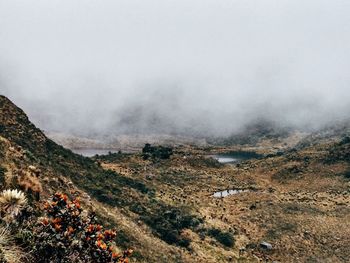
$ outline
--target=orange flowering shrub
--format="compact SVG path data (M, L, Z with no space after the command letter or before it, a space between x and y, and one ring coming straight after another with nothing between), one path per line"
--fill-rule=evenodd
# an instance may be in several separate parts
M56 193L50 201L46 202L44 208L46 211L47 216L41 220L39 226L35 229L36 237L36 243L34 253L40 262L89 262L104 263L111 262L126 263L133 250L127 250L123 252L119 252L113 242L116 236L116 231L112 230L105 230L102 225L96 224L95 215L85 216L82 215L82 209L80 205L79 199L70 201L66 194Z

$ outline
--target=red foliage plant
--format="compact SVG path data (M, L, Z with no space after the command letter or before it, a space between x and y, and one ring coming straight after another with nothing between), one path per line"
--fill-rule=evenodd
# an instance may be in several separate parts
M104 230L103 226L96 224L95 215L85 216L82 215L82 210L79 199L69 200L68 196L60 193L55 193L51 200L45 203L44 208L48 217L43 218L36 230L36 246L34 251L37 257L41 259L41 263L43 258L49 262L55 262L56 259L62 260L63 259L69 262L92 262L105 263L109 262L128 263L128 257L133 253L131 249L121 252L118 251L113 241L116 236L116 231L112 230Z

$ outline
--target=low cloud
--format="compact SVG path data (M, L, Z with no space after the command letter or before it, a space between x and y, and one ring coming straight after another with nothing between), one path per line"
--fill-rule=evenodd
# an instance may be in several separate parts
M137 133L157 133L225 136L238 131L247 124L260 119L269 120L281 125L309 129L348 118L350 111L350 50L350 4L346 1L294 1L212 0L203 0L97 1L67 0L37 1L1 0L0 5L0 92L8 96L28 113L31 119L44 130L89 135Z

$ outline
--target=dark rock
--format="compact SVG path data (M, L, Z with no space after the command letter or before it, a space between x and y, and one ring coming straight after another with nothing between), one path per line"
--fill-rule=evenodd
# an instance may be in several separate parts
M257 208L256 204L252 204L249 208L251 210L253 210Z

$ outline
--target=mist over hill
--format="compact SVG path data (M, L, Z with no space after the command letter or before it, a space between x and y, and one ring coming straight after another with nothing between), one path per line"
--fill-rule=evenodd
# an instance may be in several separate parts
M228 136L242 131L246 125L263 120L282 127L296 127L302 129L313 129L347 119L350 112L349 87L350 45L350 3L343 1L231 1L227 0L211 1L104 1L103 5L93 1L37 1L18 2L6 0L0 2L0 93L8 96L26 111L32 121L44 130L82 135L97 136L115 134L176 134L202 136Z
M254 126L250 127L250 145L235 144L241 137L232 137L232 145L195 147L189 144L169 147L147 145L143 149L133 153L110 153L89 158L72 152L49 139L29 120L25 112L4 96L0 96L0 189L17 189L1 191L0 228L8 227L12 232L2 232L2 235L19 237L15 239L7 239L0 244L3 262L62 262L77 262L77 256L80 262L111 262L110 249L132 253L130 261L113 260L113 262L250 262L294 262L296 257L302 262L324 260L331 262L349 262L350 256L348 248L349 240L350 188L350 128L344 126L332 127L305 137L296 137L281 133L282 140L267 140L263 143L255 143L254 139L260 136L267 139L275 133L264 122L261 128ZM17 206L20 214L11 214L12 199L3 201L9 194L21 197L30 207ZM118 233L119 237L108 241L109 249L100 246L110 231ZM73 237L65 229L78 221ZM77 197L74 201L57 206L63 200ZM76 242L89 242L90 246L77 246ZM100 222L114 230L104 231ZM98 216L98 225L92 225L91 220ZM53 194L54 200L43 201ZM100 232L91 234L91 227ZM232 162L222 161L231 156ZM73 211L66 216L66 210ZM13 216L11 222L6 216ZM86 234L94 240L87 239ZM15 257L22 260L11 260Z

